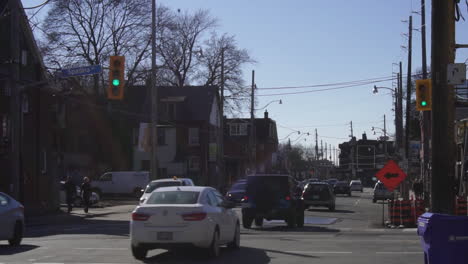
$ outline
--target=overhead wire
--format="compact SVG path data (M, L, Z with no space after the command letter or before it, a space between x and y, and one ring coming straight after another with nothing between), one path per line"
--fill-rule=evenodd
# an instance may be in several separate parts
M52 0L46 0L45 2L39 5L30 7L23 7L24 10L39 8L44 6L50 2Z

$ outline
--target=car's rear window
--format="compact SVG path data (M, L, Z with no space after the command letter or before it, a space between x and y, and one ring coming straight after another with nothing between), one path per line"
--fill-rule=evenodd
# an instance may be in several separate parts
M182 185L180 181L168 181L164 182L160 182L150 183L147 188L146 187L145 193L150 193L156 189L158 188L165 187L176 186L180 186Z
M289 189L289 177L285 176L248 176L247 181L247 191L248 195L254 196L258 196L269 195L273 194L281 196L285 196L289 195L290 190Z
M244 182L242 183L238 183L234 184L231 188L231 190L245 190L246 188L246 183Z
M359 182L353 182L352 185L361 185L361 183Z
M325 191L328 187L327 185L321 184L309 184L307 187L307 191L310 192L315 193L319 193Z
M345 182L338 182L334 185L337 186L347 186L349 185Z
M149 204L193 204L197 203L199 195L199 192L193 191L170 191L166 192L154 192L148 199L146 203Z

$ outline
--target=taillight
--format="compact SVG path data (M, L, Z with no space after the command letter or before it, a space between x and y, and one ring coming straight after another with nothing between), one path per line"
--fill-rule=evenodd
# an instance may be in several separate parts
M204 219L205 219L207 214L204 212L193 212L195 213L190 213L182 214L182 216L183 220L188 221L200 221Z
M291 199L290 196L286 196L285 199L285 200L289 201Z
M145 214L141 213L137 213L136 212L132 213L132 220L135 221L147 221L149 219L150 215Z
M244 196L242 199L242 201L248 201L248 196Z

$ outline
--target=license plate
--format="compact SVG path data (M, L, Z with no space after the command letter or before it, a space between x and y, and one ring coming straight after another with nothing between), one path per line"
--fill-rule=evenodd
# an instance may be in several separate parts
M312 199L316 200L319 199L319 195L314 195L313 194Z
M172 240L173 238L173 233L171 232L158 232L157 235L157 239L160 240Z

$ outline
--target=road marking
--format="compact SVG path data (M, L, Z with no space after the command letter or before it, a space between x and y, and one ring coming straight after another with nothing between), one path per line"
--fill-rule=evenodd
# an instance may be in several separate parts
M423 254L423 252L376 252L376 254Z
M128 250L128 248L75 248L78 250Z
M406 228L401 231L405 232L417 232L417 228Z
M355 202L354 206L357 206L359 203L361 199L359 199Z
M326 252L320 251L286 251L286 253L299 254L352 254L352 252L346 252L330 251Z

